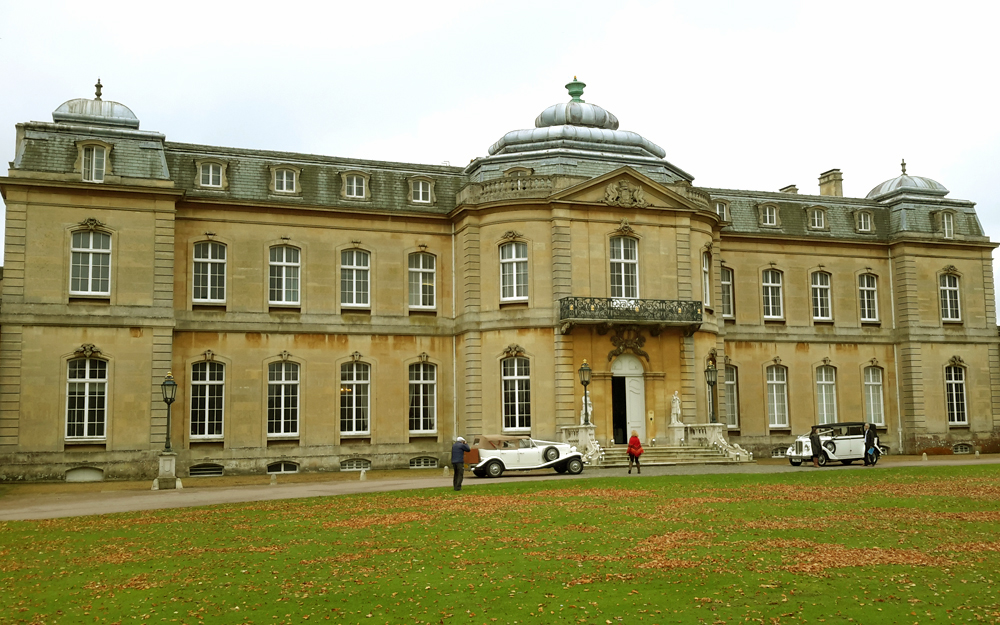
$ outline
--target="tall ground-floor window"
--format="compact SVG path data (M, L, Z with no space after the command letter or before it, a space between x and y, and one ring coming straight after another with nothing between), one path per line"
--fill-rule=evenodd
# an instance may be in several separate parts
M945 371L946 391L946 403L948 419L948 424L964 424L968 422L965 386L965 371L961 366L947 366Z
M66 438L105 438L107 391L107 362L96 358L76 359L68 361Z
M370 434L370 428L370 365L363 363L355 362L341 364L341 398L340 402L341 434Z
M504 430L530 430L531 425L530 378L529 359L521 357L503 359L502 364L502 373Z
M414 432L431 432L436 430L436 366L428 363L417 363L409 366L409 431Z
M191 427L190 434L192 438L223 436L223 430L224 365L215 362L202 362L194 364L192 368L191 391Z
M771 428L778 428L789 427L787 400L787 369L780 365L767 366L767 405L769 424Z
M881 425L885 425L883 407L882 368L871 366L864 369L864 385L865 417L867 422Z
M726 407L726 420L729 427L739 427L738 375L737 367L728 365L725 368L724 388Z
M268 365L268 436L297 435L299 422L299 365L291 362L276 362Z
M833 366L824 365L816 369L816 374L817 412L818 420L819 424L835 423L837 420L836 407L836 372Z

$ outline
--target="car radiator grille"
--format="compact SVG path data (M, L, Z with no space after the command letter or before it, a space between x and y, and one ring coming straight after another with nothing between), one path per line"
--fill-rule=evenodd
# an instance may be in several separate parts
M795 446L795 450L797 455L799 455L803 454L804 447L803 442L804 441L796 441Z

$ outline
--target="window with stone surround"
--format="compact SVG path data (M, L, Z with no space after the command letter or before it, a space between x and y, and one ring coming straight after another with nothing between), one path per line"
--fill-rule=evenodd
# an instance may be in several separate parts
M813 320L818 321L828 321L832 320L831 298L831 274L821 271L812 273L811 278L811 291L812 313Z
M965 369L957 365L948 365L945 370L946 411L949 425L968 425L965 379Z
M103 182L105 177L105 164L107 151L105 147L100 145L87 145L82 148L83 154L82 177L84 181L95 182Z
M340 430L342 435L353 435L370 434L370 365L360 362L350 362L341 364L340 389Z
M68 361L67 390L66 440L99 440L106 439L108 361L96 358L76 358Z
M878 310L877 276L873 274L861 274L858 278L859 300L860 317L862 322L875 322L879 321Z
M282 193L295 193L297 188L296 183L296 171L283 168L274 170L274 191Z
M527 243L518 241L503 243L500 247L500 260L501 302L524 301L528 300L528 272Z
M957 275L946 273L939 276L939 290L941 314L942 320L952 322L961 321L960 292L960 281Z
M883 403L883 371L880 367L874 366L870 366L864 368L864 387L865 421L881 426L885 426Z
M291 437L298 436L299 430L299 394L300 368L298 363L283 361L268 364L268 437Z
M433 310L436 306L436 258L430 253L410 253L408 261L408 280L409 308L414 309L424 309Z
M196 363L192 366L191 394L190 433L191 439L210 438L221 438L223 433L225 367L222 363L205 361Z
M415 363L408 366L409 376L409 432L414 433L431 433L436 431L436 413L437 367L429 363Z
M411 203L422 204L433 204L436 200L434 190L434 180L428 177L421 176L408 179L410 189L409 200Z
M227 176L228 162L212 158L195 160L196 174L195 183L197 188L212 190L224 190L228 189L228 180Z
M711 253L707 252L702 252L702 277L703 305L706 307L711 307L711 293L712 289L711 278L711 266L712 260Z
M783 319L782 273L779 270L769 269L762 272L762 283L763 315L765 320L770 319L774 320Z
M809 209L809 228L815 230L826 230L826 212L823 208L813 208Z
M530 431L531 423L530 363L526 357L512 357L501 360L502 386L503 426L504 432L521 431Z
M739 402L738 371L736 367L731 365L726 365L724 376L724 396L726 404L726 421L729 428L739 428Z
M766 367L766 384L768 420L770 428L787 428L789 424L787 393L787 368L777 364Z
M816 368L816 387L818 423L822 424L835 423L837 419L836 392L836 371L834 367L827 365Z
M227 250L225 245L217 242L210 241L195 243L193 251L193 302L200 304L224 304L226 300L226 276Z
M639 295L638 286L638 263L637 240L630 237L612 237L610 241L610 287L611 297L615 299L638 299Z
M300 250L290 246L276 246L269 249L269 304L274 305L294 306L300 304Z
M733 269L723 266L720 273L721 293L721 313L724 318L734 318L735 312L734 287L734 274Z
M111 235L100 231L82 230L72 233L71 242L71 267L69 292L71 296L110 296Z
M341 251L341 307L346 308L357 308L366 309L370 308L370 255L367 251L356 249L349 249Z

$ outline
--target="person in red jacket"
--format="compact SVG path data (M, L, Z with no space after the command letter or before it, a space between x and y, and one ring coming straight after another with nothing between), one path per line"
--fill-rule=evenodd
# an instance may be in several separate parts
M639 456L644 452L636 430L633 430L629 441L627 450L629 461L629 469L628 473L631 474L632 466L634 461L638 474L641 474L641 469L639 461Z

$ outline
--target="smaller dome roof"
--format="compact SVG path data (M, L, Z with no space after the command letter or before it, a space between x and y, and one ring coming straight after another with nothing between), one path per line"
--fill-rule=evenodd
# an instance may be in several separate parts
M92 100L84 98L75 99L65 102L56 109L52 115L54 122L72 122L88 124L118 126L139 129L139 120L128 107L120 103L112 101L105 101L101 99L101 87L100 80L98 80L96 94L96 98Z
M866 199L877 200L898 193L905 192L943 197L950 191L940 183L929 178L907 175L905 161L902 161L902 175L886 181L875 187L867 194Z
M617 130L619 126L618 119L611 113L598 105L586 102L580 98L586 85L574 77L573 81L565 85L572 98L569 102L552 105L545 109L535 120L535 128L568 125Z

